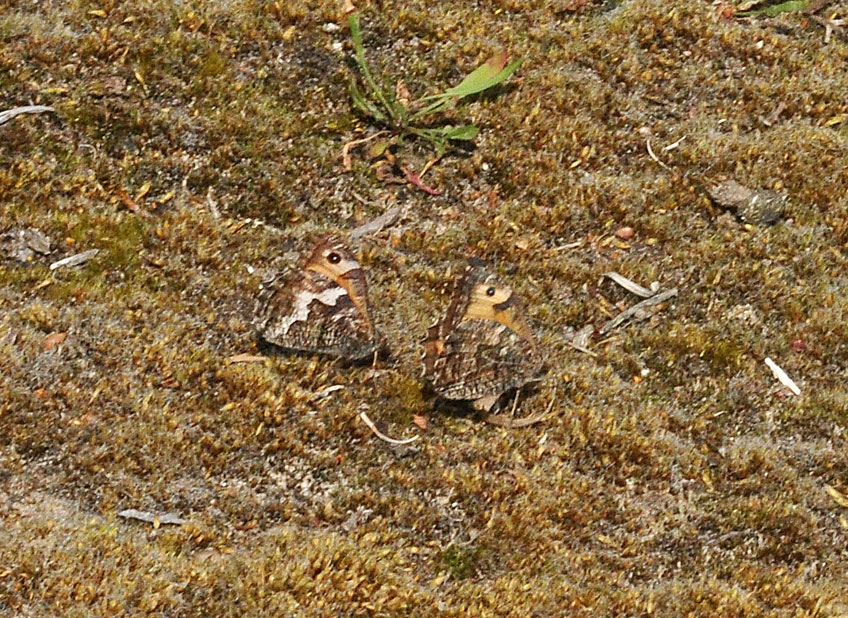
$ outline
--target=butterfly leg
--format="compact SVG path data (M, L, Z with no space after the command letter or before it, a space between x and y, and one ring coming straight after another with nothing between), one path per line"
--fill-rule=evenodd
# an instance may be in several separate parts
M518 388L516 390L512 408L511 413L511 415L514 419L516 411L519 398L519 395L521 390L522 389Z

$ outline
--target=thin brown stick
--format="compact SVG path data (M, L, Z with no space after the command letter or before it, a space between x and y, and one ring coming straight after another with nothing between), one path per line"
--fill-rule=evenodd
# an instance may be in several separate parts
M347 171L352 171L352 160L350 155L350 151L353 147L367 142L387 133L385 130L381 130L365 138L351 141L344 144L342 151L343 168Z

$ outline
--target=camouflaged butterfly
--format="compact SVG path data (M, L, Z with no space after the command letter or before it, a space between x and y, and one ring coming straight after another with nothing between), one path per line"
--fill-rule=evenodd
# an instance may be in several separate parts
M499 284L494 276L486 271L481 260L473 259L457 282L446 316L428 329L424 353L424 374L437 394L446 399L471 401L474 408L481 411L489 411L505 392L520 387L534 379L542 369L542 354L536 338L524 319L520 302L509 287Z
M370 314L365 274L355 256L336 235L326 235L318 239L296 269L288 275L278 275L271 281L261 300L258 328L260 337L267 342L289 350L316 353L354 361L364 360L373 355L378 347L374 326Z

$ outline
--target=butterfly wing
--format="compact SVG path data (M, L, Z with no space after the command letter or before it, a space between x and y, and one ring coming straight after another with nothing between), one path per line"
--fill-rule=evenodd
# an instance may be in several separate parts
M317 353L352 360L362 360L372 355L378 347L368 308L367 289L364 274L350 251L335 237L320 239L299 269L273 281L265 294L265 301L260 312L259 334L265 341L289 350Z
M522 386L534 378L541 368L542 360L534 335L524 321L520 304L509 288L498 285L494 277L478 263L472 262L457 283L446 317L428 330L424 356L424 372L436 393L447 399L464 400L497 399L504 391Z
M527 341L502 324L482 319L472 319L461 322L453 328L444 341L441 354L432 361L432 370L429 375L434 390L445 399L474 400L491 396L497 396L506 391L523 385L533 379L541 367L541 358L532 342Z

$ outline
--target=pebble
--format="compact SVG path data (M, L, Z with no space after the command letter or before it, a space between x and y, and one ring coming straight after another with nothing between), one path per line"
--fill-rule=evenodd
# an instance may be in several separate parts
M633 238L635 234L635 230L631 227L627 226L618 229L615 233L615 236L623 240L629 240Z

